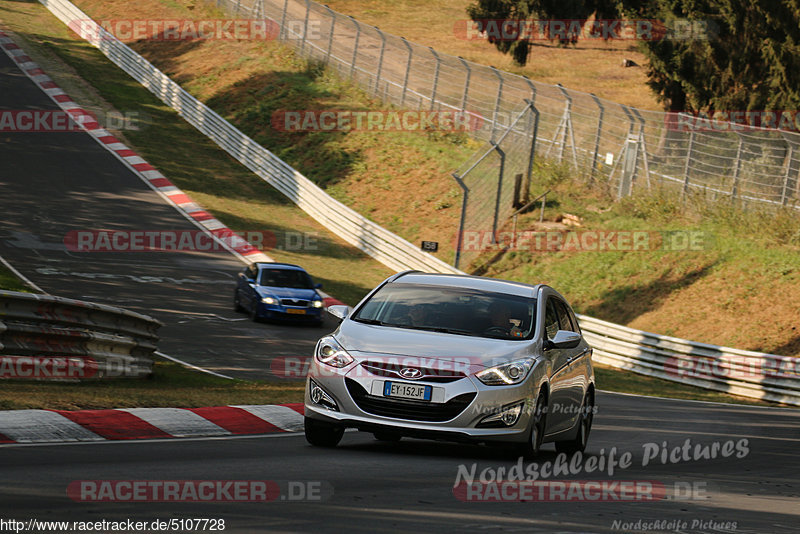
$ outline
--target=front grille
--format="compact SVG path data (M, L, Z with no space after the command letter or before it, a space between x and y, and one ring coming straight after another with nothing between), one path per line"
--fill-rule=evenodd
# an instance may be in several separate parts
M368 372L374 375L403 380L410 380L399 372L403 369L410 368L419 370L422 374L417 378L413 378L413 380L423 380L428 382L445 383L456 381L466 377L466 373L450 369L439 369L424 367L419 367L380 362L366 361L361 364Z
M296 301L292 299L281 299L281 304L285 306L294 306L307 307L310 301L306 300L296 300Z
M442 422L453 419L463 412L476 396L475 392L462 394L453 398L445 403L433 403L421 401L394 399L370 395L359 383L347 377L345 381L347 389L358 407L365 412L375 415L415 421Z

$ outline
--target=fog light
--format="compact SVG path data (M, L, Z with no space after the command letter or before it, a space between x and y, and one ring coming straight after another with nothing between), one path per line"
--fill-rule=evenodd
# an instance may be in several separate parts
M489 415L481 420L477 426L482 427L510 427L517 423L520 417L524 405L524 401L510 406L503 407L495 413Z
M338 411L338 406L331 396L320 387L317 383L310 379L310 397L313 403L332 410Z

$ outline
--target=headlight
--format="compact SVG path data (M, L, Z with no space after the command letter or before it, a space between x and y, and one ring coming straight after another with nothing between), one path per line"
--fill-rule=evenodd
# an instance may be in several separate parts
M354 361L353 357L344 350L332 336L326 336L319 341L315 350L315 356L318 361L326 365L338 368L345 367Z
M272 297L263 297L261 300L262 303L267 304L276 304L278 303L277 299L276 299Z
M521 383L527 376L530 370L533 366L534 360L530 358L514 361L487 369L479 372L475 375L480 381L487 385L511 385Z
M310 304L315 308L319 308L323 307L323 301L319 300L315 300Z

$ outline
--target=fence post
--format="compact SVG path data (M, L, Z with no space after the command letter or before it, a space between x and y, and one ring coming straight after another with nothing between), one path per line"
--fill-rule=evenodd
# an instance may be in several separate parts
M684 180L683 191L682 195L684 196L688 193L690 180L689 174L691 158L694 145L695 132L693 129L690 133L684 170Z
M788 148L788 155L781 196L781 204L784 206L788 204L788 195L790 175L792 166L792 161L794 153L794 145L789 140L787 135L781 132L782 136L787 144Z
M640 123L638 141L642 156L643 166L648 188L651 188L651 184L647 151L645 135L645 130L646 122L636 107L631 109Z
M599 111L598 120L596 131L590 176L590 181L593 181L596 169L599 150L599 145L602 131L605 108L595 94L591 93L589 94L598 107Z
M462 57L458 55L458 58L466 70L466 76L464 88L461 105L461 110L466 112L466 107L467 103L470 84L471 76L471 68L466 60Z
M301 57L304 52L308 29L308 25L310 10L310 0L306 0L306 11L304 19L303 33L300 46L300 53Z
M436 61L436 64L432 89L431 98L430 97L431 102L430 109L433 110L435 106L437 90L440 71L441 60L437 52L432 47L428 47Z
M529 198L532 175L532 171L535 155L536 140L538 133L539 113L534 104L537 96L537 90L535 85L527 76L523 76L531 91L531 99L526 101L529 105L533 113L531 117L533 124L528 126L531 133L531 141L527 173L523 191L523 196L522 200L523 204L527 204Z
M350 78L352 79L354 75L356 62L361 30L360 29L360 25L357 20L353 16L349 16L350 19L356 27L356 33L351 61Z
M463 241L463 236L467 205L468 201L469 189L463 181L456 173L452 173L452 175L463 191L462 204L457 240L454 263L454 267L458 269Z
M287 38L286 23L286 19L288 8L288 0L285 0L284 2L280 25L279 36L283 41Z
M503 177L505 169L505 153L497 144L492 141L490 141L494 148L500 154L500 166L498 172L498 181L494 214L492 234L492 244L496 243L496 238L501 198Z
M241 4L241 0L237 0L235 11L235 15L238 17L239 16Z
M493 114L491 134L490 135L490 141L494 141L495 132L497 124L497 121L501 103L502 95L503 91L504 79L498 70L494 66L490 66L490 68L495 75L499 79L499 84L495 107Z
M401 97L401 101L400 106L402 107L404 105L407 89L413 55L413 51L411 46L405 38L406 37L401 37L401 39L408 51L408 56L404 78Z
M329 63L332 50L333 36L334 38L335 28L337 17L336 12L326 5L324 7L327 9L332 18L331 27L328 40L325 62L326 66Z
M380 30L376 25L374 28L378 33L382 41L381 46L376 74L376 80L374 92L377 96L379 89L379 85L381 77L382 69L383 62L385 53L386 39L385 35Z
M739 183L739 178L741 167L741 158L743 146L743 139L740 134L736 133L738 139L738 143L735 163L734 165L733 184L731 194L731 200L733 201L737 198Z

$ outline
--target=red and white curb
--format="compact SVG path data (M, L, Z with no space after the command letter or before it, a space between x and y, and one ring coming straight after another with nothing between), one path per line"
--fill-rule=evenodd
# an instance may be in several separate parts
M124 440L204 437L262 434L281 432L297 432L303 430L303 404L286 404L282 405L248 405L193 408L139 408L69 411L55 410L26 410L0 411L0 444L30 443L95 442L111 440Z
M261 262L273 262L274 260L246 241L205 210L145 160L99 125L93 116L88 113L76 103L5 33L0 29L0 46L25 74L64 111L70 114L79 126L116 157L141 179L190 221L214 239L233 254L246 263ZM345 304L327 294L320 292L324 299L325 306Z

